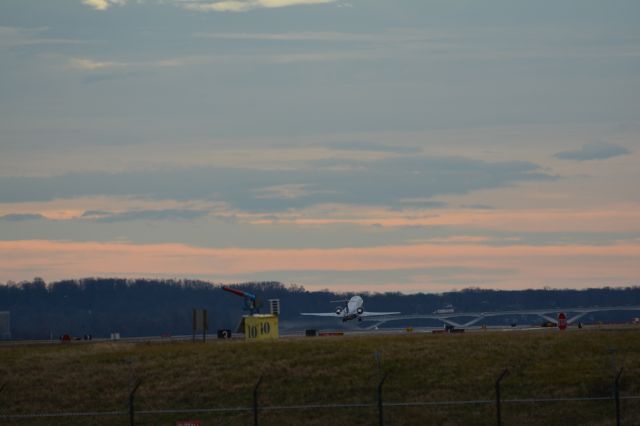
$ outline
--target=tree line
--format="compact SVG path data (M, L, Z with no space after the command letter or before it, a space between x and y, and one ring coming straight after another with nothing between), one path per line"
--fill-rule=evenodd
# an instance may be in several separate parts
M63 335L104 337L116 331L123 336L181 335L191 333L192 308L208 309L211 332L222 328L235 329L243 313L242 299L222 290L222 285L198 280L175 280L103 278L90 278L47 283L39 277L31 281L0 283L0 311L10 311L12 337L20 339L44 339ZM429 313L449 305L459 312L474 312L559 307L640 305L640 286L621 288L593 288L581 290L561 289L495 290L471 288L451 292L406 294L395 292L362 294L367 311L399 311L404 314ZM255 294L264 302L263 312L268 310L266 300L280 298L281 306L280 322L283 329L302 329L315 326L340 327L339 322L300 317L299 312L329 312L336 307L329 301L349 298L352 293L337 293L326 290L310 292L297 285L287 285L277 282L251 282L230 285ZM600 319L626 321L631 314L627 312L586 317L585 321ZM508 318L501 318L494 321L515 321Z

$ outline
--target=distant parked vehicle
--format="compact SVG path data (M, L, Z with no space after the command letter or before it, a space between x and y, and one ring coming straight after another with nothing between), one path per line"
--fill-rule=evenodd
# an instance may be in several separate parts
M454 313L455 311L454 307L451 305L447 305L444 307L433 311L433 314L443 314Z

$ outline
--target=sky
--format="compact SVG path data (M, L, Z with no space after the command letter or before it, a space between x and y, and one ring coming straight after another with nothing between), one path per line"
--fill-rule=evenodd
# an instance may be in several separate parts
M95 277L193 278L216 282L279 281L313 290L357 291L444 292L472 287L498 289L569 288L640 285L640 4L637 0L483 0L5 0L0 3L0 282Z

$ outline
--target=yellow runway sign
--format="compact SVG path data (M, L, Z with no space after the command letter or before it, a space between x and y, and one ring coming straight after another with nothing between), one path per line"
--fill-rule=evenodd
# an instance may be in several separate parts
M278 321L278 317L274 315L253 315L253 316L244 316L244 332L246 340L265 339L279 339Z

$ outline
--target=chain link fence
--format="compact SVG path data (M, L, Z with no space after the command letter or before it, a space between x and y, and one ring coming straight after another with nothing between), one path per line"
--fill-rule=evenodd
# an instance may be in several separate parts
M361 403L343 403L280 405L261 404L261 399L265 396L262 387L265 378L261 375L251 389L252 406L198 408L154 409L139 409L136 404L136 391L145 384L139 378L132 383L126 409L110 411L12 414L5 414L8 407L0 407L0 424L127 424L131 425L164 424L175 424L179 419L199 417L200 424L263 425L290 424L286 419L299 418L301 411L306 418L305 425L326 424L324 419L340 419L342 412L357 410L356 416L361 422L354 423L370 425L401 424L493 424L501 425L514 424L563 424L562 407L566 404L597 404L600 414L599 419L572 419L571 424L588 424L593 420L597 425L600 420L615 425L640 423L640 395L620 395L620 380L624 369L618 370L611 382L611 395L599 396L532 398L503 398L502 382L508 380L509 372L506 368L495 379L494 399L411 401L386 401L384 395L384 386L389 374L384 372L372 392L376 397ZM541 407L555 404L561 408L552 410L551 417ZM8 389L3 383L0 387L0 394Z

